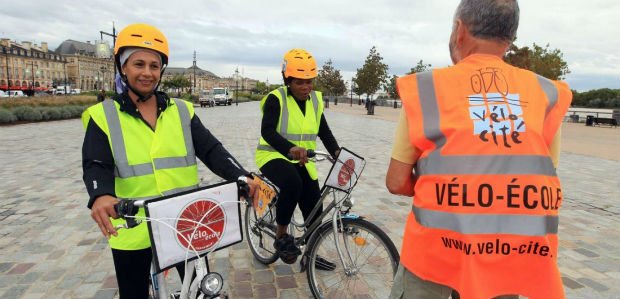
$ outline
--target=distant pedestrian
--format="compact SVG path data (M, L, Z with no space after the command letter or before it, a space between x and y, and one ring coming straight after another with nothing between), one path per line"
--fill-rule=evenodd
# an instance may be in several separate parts
M105 96L106 94L104 89L101 89L100 93L97 96L97 101L99 102L103 102L105 100Z

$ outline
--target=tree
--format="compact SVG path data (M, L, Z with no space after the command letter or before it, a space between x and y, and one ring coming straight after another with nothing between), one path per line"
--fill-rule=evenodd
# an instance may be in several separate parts
M610 108L620 108L620 89L615 89L603 88L581 92L573 90L573 97L572 106L581 107Z
M548 43L544 48L534 43L532 47L530 48L526 46L520 48L513 44L511 46L504 56L504 61L512 65L532 71L540 75L553 80L560 80L564 79L565 75L570 73L567 62L564 61L562 52L558 49L549 49L550 45Z
M386 91L390 97L396 99L400 99L396 86L396 82L399 77L395 75L393 75L390 79L388 83L385 87Z
M170 79L162 82L162 87L165 89L176 89L176 90L180 89L187 88L191 86L191 83L189 79L182 75L175 75Z
M374 45L370 50L370 52L366 59L364 64L361 69L357 69L356 77L353 79L357 88L356 94L366 94L367 98L375 93L383 86L387 84L389 66L381 61L384 60L377 51Z
M321 70L319 70L317 78L314 81L314 89L321 91L327 95L333 95L337 96L342 95L346 92L346 86L344 80L343 80L339 70L335 69L331 59L330 59L323 65Z
M396 99L400 99L400 98L398 94L396 86L396 82L399 76L393 75L385 86L386 91L390 97ZM406 74L411 74L428 71L432 66L431 64L426 64L422 61L424 60L419 60L416 66L410 69L410 70L411 71Z
M266 83L258 81L255 88L253 88L252 92L254 92L258 94L265 94L269 92L269 88Z
M414 68L411 68L410 72L407 74L411 74L428 71L432 66L431 64L426 64L422 61L424 60L419 60L417 64Z

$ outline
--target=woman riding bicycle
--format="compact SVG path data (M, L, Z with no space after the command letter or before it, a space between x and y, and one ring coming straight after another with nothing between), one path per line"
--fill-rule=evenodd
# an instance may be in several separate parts
M282 65L282 74L285 85L269 93L261 102L262 117L261 136L255 157L257 165L265 176L281 189L276 206L276 216L277 228L274 246L280 258L286 263L293 264L301 253L294 243L294 238L287 233L287 228L290 223L295 208L298 204L305 220L319 200L320 194L317 169L314 162L308 160L307 149L316 149L316 136L320 137L327 150L334 157L338 155L339 146L331 131L323 114L323 101L321 92L312 91L312 81L317 75L317 62L310 53L302 49L292 49L285 54ZM320 215L320 210L315 215Z
M176 99L171 99L164 93L157 90L168 61L169 49L166 37L155 27L144 24L131 24L118 33L114 51L114 59L119 76L117 82L117 94L113 100L109 99L90 107L83 113L82 118L86 131L82 150L83 162L83 179L90 197L88 205L91 210L91 216L98 225L103 235L109 239L121 298L147 298L149 271L152 259L149 237L145 221L134 229L116 231L115 226L124 223L121 219L109 219L117 217L114 207L119 198L134 199L154 198L196 188L199 183L196 156L214 173L227 180L235 180L248 174L214 136L204 126L195 114L191 103ZM254 191L254 183L247 178L251 195ZM142 208L137 215L145 216Z

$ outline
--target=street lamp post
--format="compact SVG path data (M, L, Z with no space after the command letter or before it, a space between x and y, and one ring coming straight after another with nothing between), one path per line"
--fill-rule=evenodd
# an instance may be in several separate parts
M112 49L115 49L115 44L117 35L116 34L115 25L113 21L112 34L102 31L100 31L101 39L102 41L103 39L103 35L105 35L109 36L113 38L113 42ZM116 75L117 69L116 67L113 67L114 71L113 84L114 85L113 88L116 89L115 82ZM112 60L114 56L112 53Z
M236 100L236 106L238 106L238 102L239 84L239 74L238 67L235 71L235 74L236 90L235 96Z
M63 59L64 75L64 95L67 96L67 81L66 66L66 62L67 64L66 58Z
M10 89L10 77L9 62L8 58L9 54L9 48L4 47L6 67L7 77L7 89L9 97L11 96Z
M31 64L31 70L28 70L26 67L26 74L31 73L32 78L31 83L31 84L30 88L32 92L32 96L34 96L35 92L35 76L34 65L34 61L33 61L29 63ZM37 70L37 75L39 72L39 70Z
M33 95L34 96L35 77L34 68L34 62L31 62L32 81L31 87Z
M350 105L352 108L353 97L353 93L354 83L353 78L352 78L350 86Z
M101 81L101 85L99 89L106 89L105 86L105 71L108 69L104 66L102 66L100 67L101 73L101 78L100 76Z

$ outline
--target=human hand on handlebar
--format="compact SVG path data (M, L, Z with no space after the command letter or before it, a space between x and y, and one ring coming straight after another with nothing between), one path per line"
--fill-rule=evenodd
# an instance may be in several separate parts
M258 185L253 178L246 177L246 183L247 183L249 188L248 195L248 196L250 198L246 198L246 200L250 199L254 199L256 195L256 191L258 187Z
M95 222L96 222L104 236L109 239L110 235L119 236L116 230L112 224L109 218L118 218L114 207L119 201L118 199L110 195L103 195L96 198L91 209L91 216Z
M298 160L300 166L304 166L308 161L308 157L307 150L304 148L296 146L293 146L289 151L288 156L289 158L294 160Z

